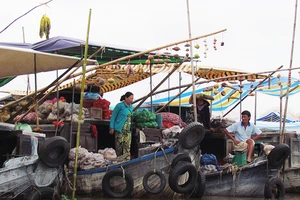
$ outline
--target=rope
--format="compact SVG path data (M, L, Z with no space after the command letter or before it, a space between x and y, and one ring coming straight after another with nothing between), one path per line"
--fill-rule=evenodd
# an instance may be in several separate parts
M68 177L69 170L65 164L64 166L64 170L67 183L67 185L69 188L70 189L73 191L73 185L69 178Z
M121 167L123 174L122 178L125 179L125 170L121 164Z
M171 163L167 157L165 152L163 148L161 146L160 149L161 149L163 153L165 158L169 165L171 165Z
M153 170L155 174L156 172L156 154L160 148L157 148L157 149L154 154L154 170Z

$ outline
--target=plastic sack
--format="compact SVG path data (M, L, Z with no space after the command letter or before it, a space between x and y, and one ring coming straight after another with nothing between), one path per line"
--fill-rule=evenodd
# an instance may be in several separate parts
M217 165L217 160L215 155L213 154L208 154L206 153L202 155L200 159L200 164L203 165Z
M16 125L15 123L14 130L22 130L28 132L32 132L32 129L30 125L28 124L17 123Z

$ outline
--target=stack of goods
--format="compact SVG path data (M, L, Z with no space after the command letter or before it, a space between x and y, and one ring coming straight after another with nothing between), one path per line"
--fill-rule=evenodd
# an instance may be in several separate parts
M106 164L117 157L116 154L115 150L111 148L107 148L103 150L99 150L98 153L89 152L87 149L80 147L78 149L78 169L81 170L87 170L97 168L106 167ZM69 161L68 166L69 170L74 168L75 160L75 156L76 148L72 148L69 153Z
M102 118L106 120L109 120L112 113L112 112L113 111L109 110L110 104L110 102L105 99L101 99L101 98L93 102L93 108L101 108L102 110Z
M3 110L5 111L0 110L0 122L4 122L7 121L10 117L10 113L9 115L8 109Z
M46 100L43 104L39 105L38 109L38 113L39 120L43 120L46 121L51 122L59 120L63 121L68 120L66 121L70 121L72 118L74 122L78 121L79 108L79 104L71 103L66 102L64 98L62 97L57 101L56 97L52 100ZM36 118L36 113L34 112L29 112L22 120L22 122L33 123L35 123L37 119ZM83 118L87 117L88 113L87 109L83 108ZM16 116L14 119L15 122L19 121L24 114L23 114Z
M204 153L206 154L201 155L200 161L201 171L205 174L207 174L223 170L219 167L219 165L215 155L214 154L210 154Z
M183 129L176 125L174 126L173 126L167 129L164 129L162 132L163 139L162 140L162 144L167 147L169 148L173 146L176 146L174 145L178 142L179 134L180 134L182 130Z
M216 133L217 132L221 131L222 128L225 128L229 126L234 123L235 123L235 120L234 120L227 118L215 117L211 119L211 127L215 129Z
M186 125L182 120L180 116L174 113L168 112L160 112L162 113L158 113L162 115L162 128L169 128L175 125L177 125L181 127L185 127Z
M156 114L151 112L146 109L141 110L143 111L135 111L133 114L133 121L136 123L136 127L139 128L157 128L158 126L157 122L156 121Z
M99 93L97 93L85 92L84 94L83 107L88 108L93 107L93 103L99 99L101 99L101 97Z

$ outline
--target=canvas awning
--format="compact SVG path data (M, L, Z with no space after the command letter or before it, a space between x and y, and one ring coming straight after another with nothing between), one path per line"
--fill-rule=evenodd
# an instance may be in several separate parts
M61 36L57 36L49 39L38 42L31 45L31 48L34 50L51 53L56 53L61 55L65 55L79 57L83 56L85 41L79 39ZM146 49L142 49L122 46L109 44L101 42L89 42L89 46L88 53L89 56L93 54L102 47L105 47L105 50L100 52L95 55L95 58L99 64L102 64L122 57L129 56L143 51ZM144 63L148 58L148 53L140 56L132 58L132 59L118 62L121 64L125 64L129 62L131 64L137 64ZM178 62L184 57L182 55L179 59L174 57L174 55L168 55L169 63L173 63ZM153 52L149 54L155 55L155 53Z
M79 58L68 56L59 55L40 52L29 49L9 47L5 46L0 46L0 67L1 69L0 78L4 78L9 77L26 74L33 74L35 71L35 63L36 65L36 72L44 72L68 68L72 66ZM86 65L95 65L97 61L93 60L88 60ZM83 60L77 65L78 66L83 65Z

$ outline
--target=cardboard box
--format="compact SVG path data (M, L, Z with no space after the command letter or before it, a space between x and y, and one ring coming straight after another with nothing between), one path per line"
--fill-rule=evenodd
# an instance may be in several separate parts
M98 108L93 107L89 108L89 117L92 118L103 119L103 112L102 108Z

